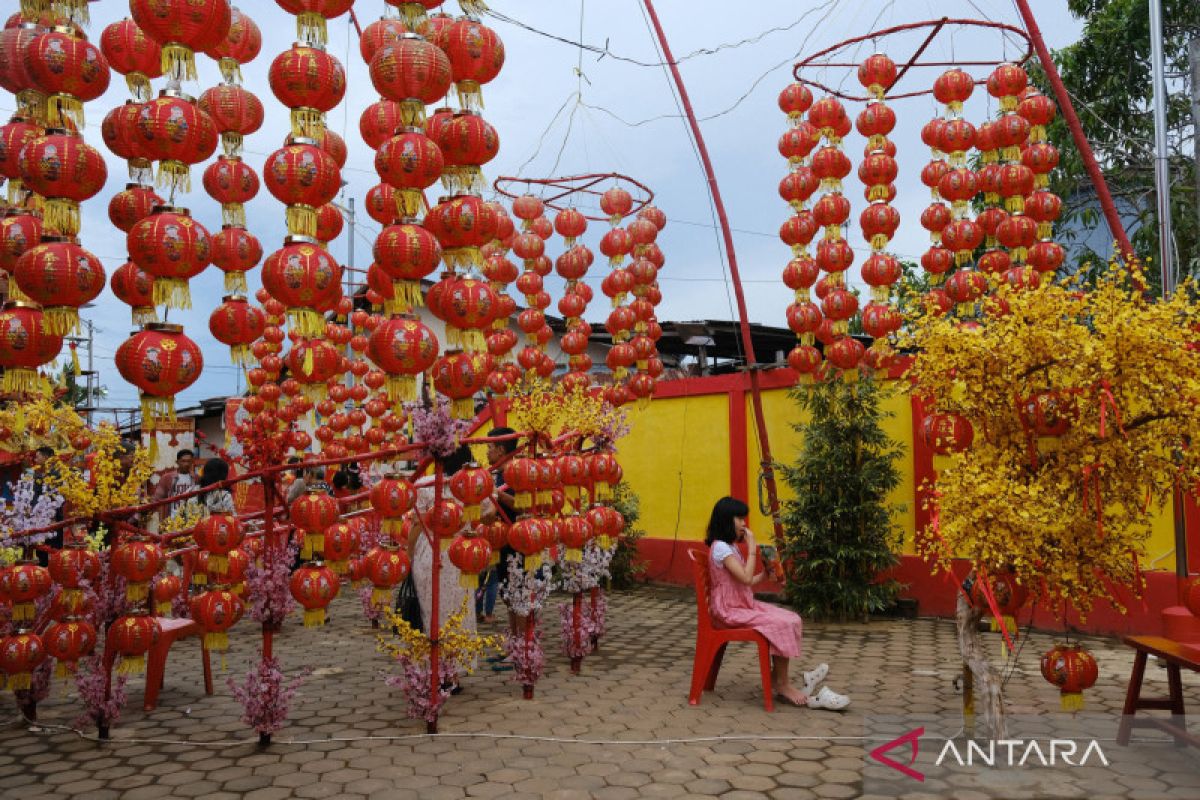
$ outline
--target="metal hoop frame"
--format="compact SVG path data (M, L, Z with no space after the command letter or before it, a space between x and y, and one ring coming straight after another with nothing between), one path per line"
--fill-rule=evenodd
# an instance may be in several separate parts
M633 206L629 214L634 214L651 203L655 193L644 184L628 176L616 172L610 173L596 173L562 177L540 178L523 178L511 176L500 176L494 181L493 188L499 194L513 200L536 185L544 192L549 189L557 193L539 198L546 206L559 211L574 207L572 203L563 201L576 195L590 195L600 198L608 187L596 188L608 181L627 185L636 189ZM595 216L584 213L584 218L594 221L608 221L608 216ZM525 186L524 192L517 191L517 186Z

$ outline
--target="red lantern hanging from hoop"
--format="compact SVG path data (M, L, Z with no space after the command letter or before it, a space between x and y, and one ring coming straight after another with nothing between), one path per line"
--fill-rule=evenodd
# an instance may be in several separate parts
M26 251L17 262L12 275L24 296L43 306L43 323L50 335L65 336L76 331L79 325L79 309L96 298L103 289L106 276L100 260L73 240L60 237L43 237L42 243Z
M163 75L161 46L141 29L133 19L127 18L108 25L101 34L100 41L101 50L112 69L125 77L128 89L136 99L144 101L152 97L150 80Z
M203 357L199 347L183 333L183 326L164 323L149 323L118 347L115 358L118 370L124 379L138 388L140 392L143 430L154 431L160 422L175 419L174 396L190 387L198 378L203 366Z
M250 63L260 54L262 43L262 34L256 23L236 6L231 6L231 22L227 33L218 43L206 49L206 55L216 60L224 81L231 84L240 84L242 80L241 66Z
M371 334L367 350L368 357L387 374L387 391L390 402L396 404L416 399L416 377L435 365L440 344L433 332L415 317L400 315L395 315L379 324Z
M291 139L290 144L276 151L268 157L262 175L265 186L276 199L287 206L287 226L290 235L316 238L317 209L333 200L341 187L341 176L335 160L311 139Z
M73 237L80 231L80 203L92 197L102 189L107 178L107 169L102 155L94 148L87 144L79 134L63 130L52 130L26 143L18 157L18 165L24 186L43 197L42 219L46 231Z
M154 287L154 278L142 270L131 260L114 271L110 279L110 287L117 299L131 307L133 324L139 326L149 322L157 322L153 293Z
M7 394L22 395L38 395L50 397L50 385L47 379L38 373L40 368L57 358L62 348L63 339L46 331L42 310L32 304L11 300L0 314L0 366L5 370L0 383L0 389Z
M264 117L264 109L258 97L241 86L229 84L221 84L204 91L198 101L198 107L210 116L220 136L224 151L227 156L236 156L240 155L244 137L256 132L262 125Z
M187 192L191 189L190 166L207 160L215 151L218 141L217 127L211 117L200 108L190 96L171 90L162 90L159 97L142 104L137 123L144 155L147 159L160 162L156 181L158 186Z
M437 103L446 95L452 82L452 67L443 49L412 32L404 34L400 41L383 45L375 53L369 65L370 78L381 97L399 104L402 124L409 127L422 127L425 123L425 106Z
M246 274L256 266L262 258L263 253L261 244L255 236L243 228L225 224L221 231L211 237L211 262L225 273L224 282L225 291L233 293L244 293L248 291Z
M473 398L476 394L484 389L490 369L490 355L484 353L450 352L435 361L431 369L434 388L441 394L450 399L452 415L458 419L472 419L475 414Z
M262 336L265 325L265 316L261 310L249 304L244 296L226 296L219 307L214 310L209 320L210 331L216 340L231 348L231 359L234 364L249 366L254 361L249 346Z
M403 217L416 217L421 211L424 202L423 191L437 182L443 171L444 161L442 150L434 140L418 130L407 130L390 137L381 143L375 157L375 168L381 179L397 190L399 215Z
M160 205L154 209L154 213L135 224L127 235L127 247L131 260L142 270L155 279L154 294L155 305L164 305L170 308L191 308L191 300L188 281L204 270L211 261L211 241L208 231L200 224L192 219L187 209Z
M100 49L70 28L55 28L37 35L24 51L27 71L37 89L47 96L45 117L48 127L82 131L84 124L83 103L97 99L107 90L110 80L109 65Z
M143 31L162 46L161 66L164 73L179 80L197 80L194 52L203 52L220 44L228 35L232 21L232 13L228 0L130 0L130 11L134 20Z
M293 137L317 139L325 132L325 114L342 102L346 89L346 77L344 68L336 58L317 47L295 44L291 48L278 55L271 64L268 76L271 89L279 101L291 110L291 127Z

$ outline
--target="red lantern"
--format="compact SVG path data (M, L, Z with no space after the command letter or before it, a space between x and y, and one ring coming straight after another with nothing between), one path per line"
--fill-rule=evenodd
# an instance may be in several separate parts
M219 45L228 35L232 21L232 11L227 0L130 0L130 10L133 18L145 33L163 46L162 60L164 72L192 80L196 79L194 51L204 51Z
M955 261L960 266L971 260L974 250L983 242L984 234L982 229L975 221L968 219L957 219L946 226L942 233L942 242L945 247L954 253Z
M19 259L24 253L38 244L42 237L42 225L40 217L22 209L9 209L0 220L0 270L12 273Z
M107 25L100 37L100 49L112 69L125 76L128 89L137 99L148 100L151 93L150 79L161 77L163 73L161 46L148 36L131 18Z
M188 209L160 206L150 215L133 226L127 235L126 244L132 262L155 279L154 294L155 305L165 305L169 308L191 308L188 280L203 271L211 260L211 241L207 229L191 218Z
M306 396L312 399L325 399L328 381L343 371L341 363L343 356L336 346L322 339L313 339L301 338L286 355L285 363L295 379L300 382Z
M1098 668L1095 658L1081 645L1058 645L1045 653L1041 660L1041 671L1045 680L1059 688L1061 694L1060 701L1063 711L1079 712L1083 707L1083 691L1092 687L1098 678Z
M132 318L135 325L157 321L153 297L154 279L131 261L116 269L110 279L110 287L119 300L132 307Z
M107 148L116 155L127 161L131 177L139 179L152 175L150 161L146 158L141 136L137 126L141 110L141 103L128 101L123 105L114 107L104 118L101 124L101 134Z
M23 303L10 301L0 315L0 366L5 370L0 383L0 391L13 394L50 396L50 387L48 381L38 373L38 369L56 358L62 349L62 338L46 332L43 313L40 309Z
M199 347L183 333L182 326L163 323L147 323L140 332L136 333L119 346L115 358L118 370L124 379L141 390L143 429L152 432L157 421L174 417L174 396L191 386L199 376L203 365L203 358Z
M64 676L74 671L75 664L79 659L91 654L95 647L97 637L94 625L85 619L73 619L65 621L56 621L47 627L41 638L46 654L58 661L57 673ZM14 688L11 683L10 677L10 688Z
M962 110L963 103L970 97L974 89L974 81L967 73L960 69L954 68L947 71L937 78L934 84L933 93L936 99L949 107L951 111L958 112Z
M145 158L160 161L158 183L190 192L190 165L199 163L210 157L216 149L218 137L217 128L211 117L196 105L191 97L164 89L159 97L142 104L138 119L138 129Z
M287 225L290 234L315 238L317 226L316 209L332 201L340 189L341 181L340 171L334 159L311 140L299 139L271 154L264 165L263 182L270 193L287 207Z
M327 566L310 564L302 566L293 572L290 582L290 589L293 596L304 609L304 627L315 627L324 625L326 608L338 594L340 583L336 575Z
M344 221L341 211L332 203L320 207L317 212L317 229L316 238L325 247L340 235L344 225Z
M26 296L43 306L44 314L43 321L46 331L54 335L64 336L77 330L79 325L78 309L97 297L104 286L106 276L100 259L73 241L47 237L42 243L26 251L18 260L12 273L17 285Z
M903 315L892 304L872 302L867 305L863 311L862 322L864 331L873 338L881 339L898 330L903 322Z
M166 202L149 187L134 183L126 184L126 189L116 194L111 198L108 210L110 221L127 234L135 224L151 214L155 206L161 206ZM0 234L0 243L6 240L7 230ZM38 219L40 237L40 218L39 221Z
M324 335L325 322L319 310L340 297L342 268L328 253L314 242L303 237L292 236L286 239L284 247L270 254L264 262L262 273L263 287L275 298L286 306L290 326L304 336L313 337Z
M14 691L29 690L32 683L32 673L45 658L46 653L42 638L34 633L22 631L15 634L0 638L0 672L8 674L8 688Z
M207 90L199 97L198 107L211 117L221 138L226 154L230 156L238 155L241 149L243 138L257 131L263 123L264 111L261 101L252 93L240 86L228 84L220 84Z
M17 115L12 117L8 123L0 127L0 174L12 181L16 181L16 186L10 185L10 194L14 193L21 186L21 172L18 158L26 144L42 136L44 129L23 117Z
M810 345L798 345L789 352L787 358L787 365L802 375L812 373L820 366L822 359L820 351Z
M258 57L262 44L261 31L253 20L235 7L231 7L231 22L226 35L205 51L208 56L217 60L223 79L229 83L241 83L240 65L246 64Z
M951 413L933 412L925 416L922 422L921 435L923 443L939 456L965 452L972 445L974 433L971 423L963 416Z
M797 126L790 128L783 133L778 141L777 148L780 154L789 161L793 168L799 167L816 146L820 138L820 133L818 129L807 122L801 121Z
M370 63L370 74L373 85L384 98L401 104L401 121L407 126L419 126L425 122L425 106L436 103L446 95L452 81L452 69L449 59L442 49L414 34L405 34L400 41L382 46L375 53Z
M92 197L102 189L107 178L107 168L99 151L87 144L79 134L62 131L53 131L28 142L19 153L18 162L21 177L26 187L43 196L43 222L47 231L54 231L66 236L75 236L80 230L79 203Z
M812 92L804 84L796 82L789 85L782 90L778 98L779 108L788 116L791 123L796 124L804 113L813 105L813 99Z
M408 554L403 550L380 547L369 552L366 557L366 577L373 584L372 602L379 606L389 603L392 590L410 574L411 566Z
M258 176L252 168L237 157L221 155L217 161L207 167L203 175L203 184L206 192L222 205L223 222L226 224L245 228L245 217L243 205L257 195L260 184Z
M343 67L335 57L321 49L301 44L294 44L291 48L279 54L272 62L268 76L271 89L281 103L291 109L292 136L317 139L325 130L324 114L338 105L344 97L346 89L346 75Z
M420 213L423 202L423 191L438 181L445 163L442 150L434 140L419 131L401 132L383 141L375 157L375 168L381 179L399 191L400 209L401 216L414 217Z
M406 30L404 25L400 20L387 17L381 17L363 28L359 37L360 52L365 63L370 64L375 53L382 47L389 44L393 44L401 40ZM372 145L372 150L377 146Z
M444 187L452 193L478 192L485 186L480 167L493 159L499 152L499 140L496 129L475 112L464 111L457 113L438 128L435 140L445 159L445 166L441 178Z
M895 63L886 55L879 52L870 56L859 66L857 75L859 81L873 98L881 99L886 91L897 78L897 69Z
M1017 64L1007 63L996 67L987 79L987 89L989 94L1000 101L1000 107L1002 111L1011 111L1017 108L1019 95L1024 91L1028 83L1028 76L1024 69Z
M567 208L557 213L554 222L554 228L564 239L564 244L568 247L574 246L577 238L583 235L587 228L587 219L580 212L573 208Z
M262 247L257 238L248 231L240 227L225 225L221 231L211 237L212 253L212 262L225 273L224 286L226 291L241 293L248 291L245 274L255 267L262 258Z
M112 570L127 581L126 599L134 604L145 601L148 595L148 583L161 568L165 558L162 548L157 543L136 540L123 543L114 548L112 555Z
M481 537L458 535L450 544L448 553L450 560L460 571L459 583L462 588L473 591L478 585L479 574L488 567L491 559L492 548L487 539Z
M382 532L393 537L399 532L403 516L414 507L416 499L416 491L411 482L404 479L392 478L385 478L371 489L369 497L372 509L382 518ZM406 546L407 542L395 542Z
M37 89L49 96L47 102L47 119L51 127L64 127L78 132L83 126L83 103L100 97L108 88L110 76L108 63L99 48L69 29L56 28L40 34L30 42L24 52L28 73Z
M1061 266L1065 259L1065 251L1061 244L1051 241L1041 241L1029 248L1026 257L1028 264L1040 273L1049 273L1054 272Z
M32 563L19 563L0 571L0 595L6 598L11 604L11 619L15 622L33 622L36 616L35 601L50 591L52 581L49 571L45 568Z
M1026 398L1018 398L1017 409L1019 418L1024 429L1033 436L1055 438L1060 437L1068 432L1072 424L1078 417L1079 411L1074 399L1069 395L1054 391L1038 392Z
M378 149L385 141L393 136L402 125L400 105L392 100L381 99L367 107L360 117L359 127L361 136L371 149Z
M377 326L371 335L367 350L367 356L387 374L387 392L391 402L398 403L416 399L416 377L433 366L437 358L439 343L433 332L416 318L410 316L396 315Z
M228 630L241 619L245 609L243 601L231 591L216 590L204 592L191 600L192 618L197 621L204 632L203 640L205 649L222 653L229 648Z
M466 522L473 522L479 519L480 513L480 507L483 501L491 496L495 488L491 473L487 470L476 465L461 469L452 476L449 482L450 492L464 505Z
M357 533L347 524L338 522L327 528L324 533L322 555L334 573L341 575L347 572L349 560L355 549L357 540Z
M100 559L97 553L80 547L65 547L50 553L47 566L50 579L61 587L60 599L64 608L73 612L78 610L83 600L83 593L82 589L84 582L93 583L101 567Z
M499 74L505 59L505 47L495 32L480 22L466 17L460 17L431 39L447 54L451 67L451 72L460 104L465 109L474 109L482 107L482 96L480 87L494 79Z
M250 305L244 297L236 296L225 296L221 305L210 315L209 328L215 339L231 348L231 360L236 364L249 365L252 360L250 345L261 336L265 327L265 316L261 310Z
M173 607L173 601L180 593L183 587L181 578L171 573L165 573L156 577L151 586L151 600L153 601L156 613L160 616L165 616L171 614ZM194 578L202 573L193 573Z
M463 352L450 352L435 361L432 368L433 383L436 390L451 399L452 415L459 419L471 419L474 415L474 395L484 389L490 368L490 356L486 354Z
M853 337L844 335L839 337L826 347L825 356L831 364L839 368L845 370L855 369L861 361L865 352L864 346Z

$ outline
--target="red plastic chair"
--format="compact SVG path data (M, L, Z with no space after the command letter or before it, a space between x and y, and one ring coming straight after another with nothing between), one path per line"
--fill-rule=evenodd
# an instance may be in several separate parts
M159 694L163 685L167 657L171 646L176 640L192 636L202 637L203 632L199 624L193 620L156 617L159 629L159 636L147 654L146 681L143 701L144 711L149 712L156 708ZM205 691L207 695L214 695L213 682L209 651L203 648L203 642L201 639L202 666ZM104 653L104 668L110 673L116 657L116 648L112 641L112 627L110 626Z
M709 602L711 579L709 571L709 551L705 548L688 550L688 556L692 561L697 603L697 637L689 699L689 705L700 705L703 691L713 691L727 644L736 641L755 642L758 646L761 677L764 694L764 706L767 712L774 711L773 700L769 643L763 635L750 628L715 628L712 621Z

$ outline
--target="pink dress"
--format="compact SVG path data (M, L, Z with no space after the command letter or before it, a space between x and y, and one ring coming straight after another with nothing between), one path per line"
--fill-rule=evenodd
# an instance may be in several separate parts
M723 559L731 554L742 561L741 554L734 548L722 542L715 542L710 551L709 570L711 579L710 608L714 622L719 627L742 627L754 629L769 641L771 655L787 658L799 658L801 654L802 621L799 615L783 608L756 600L753 595L752 587L737 580L724 565Z

